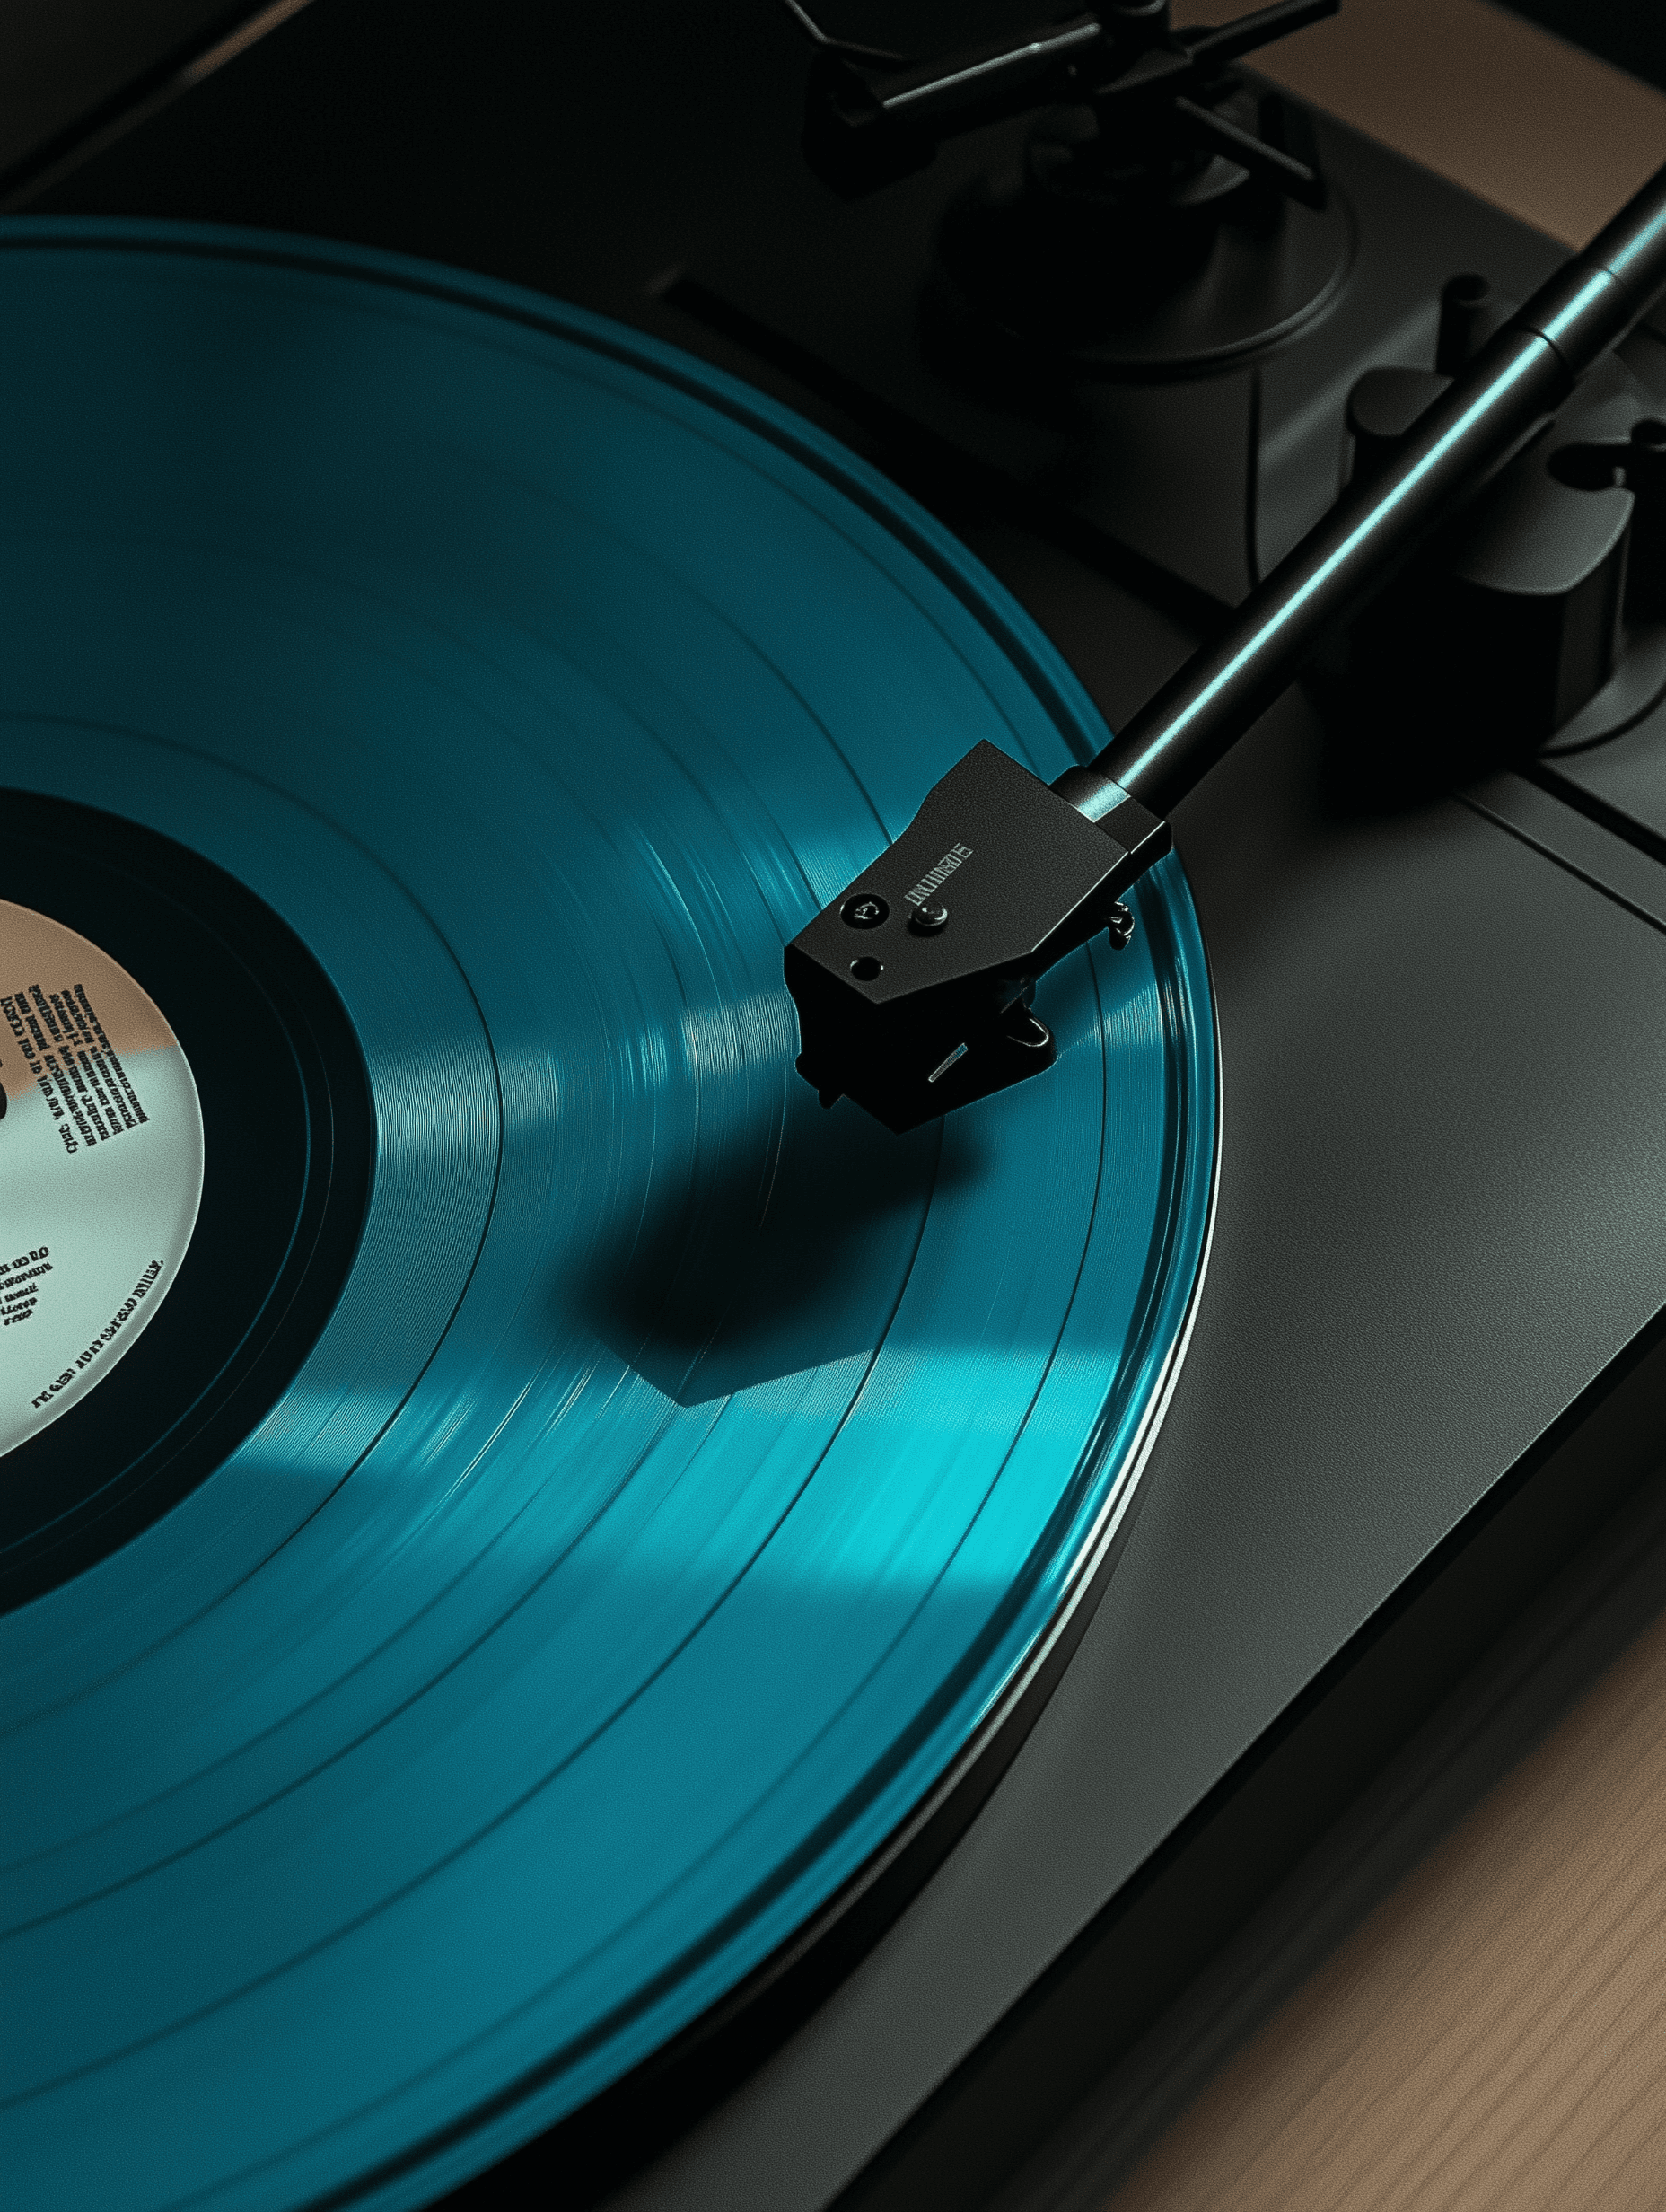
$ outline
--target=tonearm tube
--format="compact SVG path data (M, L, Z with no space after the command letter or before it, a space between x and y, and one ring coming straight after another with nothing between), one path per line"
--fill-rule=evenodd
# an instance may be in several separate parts
M1329 635L1355 616L1565 403L1578 382L1644 317L1666 283L1666 167L1495 333L1380 472L1351 488L1250 596L1216 639L1201 648L1093 761L1046 784L993 746L979 743L928 793L911 825L786 946L784 968L802 1027L799 1070L829 1103L846 1095L900 1132L1039 1073L1057 1057L1051 1036L1029 1009L1039 977L1102 929L1124 939L1132 925L1121 895L1172 846L1166 815L1294 679Z

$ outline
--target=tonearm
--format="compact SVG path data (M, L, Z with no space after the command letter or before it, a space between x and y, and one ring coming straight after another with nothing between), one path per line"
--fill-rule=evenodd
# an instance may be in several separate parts
M1384 468L1352 487L1241 606L1218 637L1199 650L1092 763L1070 768L1049 786L988 743L977 746L927 794L912 824L786 946L784 968L801 1024L800 1071L829 1103L845 1094L899 1132L1039 1073L1056 1056L1052 1037L1030 1009L1039 977L1102 929L1124 942L1132 926L1122 894L1171 847L1166 814L1295 678L1330 634L1356 613L1563 406L1580 380L1645 316L1666 283L1666 169L1661 170L1605 228L1509 319L1422 417Z

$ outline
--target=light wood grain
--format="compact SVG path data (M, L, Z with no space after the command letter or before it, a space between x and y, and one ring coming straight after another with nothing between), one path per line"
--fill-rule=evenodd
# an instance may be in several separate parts
M1253 66L1297 94L1565 242L1583 243L1666 158L1666 96L1483 0L1343 0L1341 13L1253 57ZM1216 22L1247 12L1220 0L1175 0L1178 23Z
M1227 2067L1109 2202L1107 2212L1528 2212L1601 2207L1608 2212L1666 2204L1666 1621L1653 1627L1528 1760L1478 1806Z

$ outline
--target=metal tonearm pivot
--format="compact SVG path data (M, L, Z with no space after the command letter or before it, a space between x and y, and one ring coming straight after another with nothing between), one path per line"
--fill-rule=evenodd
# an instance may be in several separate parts
M1028 1010L1039 976L1101 928L1126 935L1120 894L1171 847L1164 812L1189 790L1290 683L1336 626L1352 616L1563 405L1579 380L1644 316L1666 284L1666 168L1499 329L1425 416L1386 469L1346 494L1244 603L1218 640L1200 650L1098 758L1047 785L988 744L979 744L928 793L912 825L789 944L785 976L800 1014L802 1072L828 1102L846 1094L897 1132L1008 1086L1052 1064L1052 1038Z
M1315 163L1215 112L1236 60L1338 11L1341 0L1281 0L1219 28L1172 28L1169 0L1116 0L1039 25L1029 32L927 59L840 41L820 27L802 0L783 3L816 49L805 101L804 149L811 166L833 189L855 197L926 166L943 140L1040 107L1065 105L1092 109L1108 154L1167 160L1181 148L1224 156L1276 189L1311 205L1323 205L1324 184Z

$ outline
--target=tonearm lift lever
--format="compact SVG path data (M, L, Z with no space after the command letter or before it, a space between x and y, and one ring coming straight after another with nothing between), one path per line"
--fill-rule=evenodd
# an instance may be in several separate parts
M1385 470L1349 491L1250 596L1215 641L1200 649L1098 758L1047 785L990 744L979 744L929 792L911 825L785 948L785 972L802 1027L799 1070L829 1103L846 1094L899 1133L1039 1073L1057 1057L1051 1035L1029 1010L1039 977L1102 929L1125 938L1130 925L1121 895L1171 847L1165 815L1293 680L1333 628L1352 616L1563 405L1579 380L1645 315L1666 284L1666 168L1662 171L1502 328L1426 415Z

